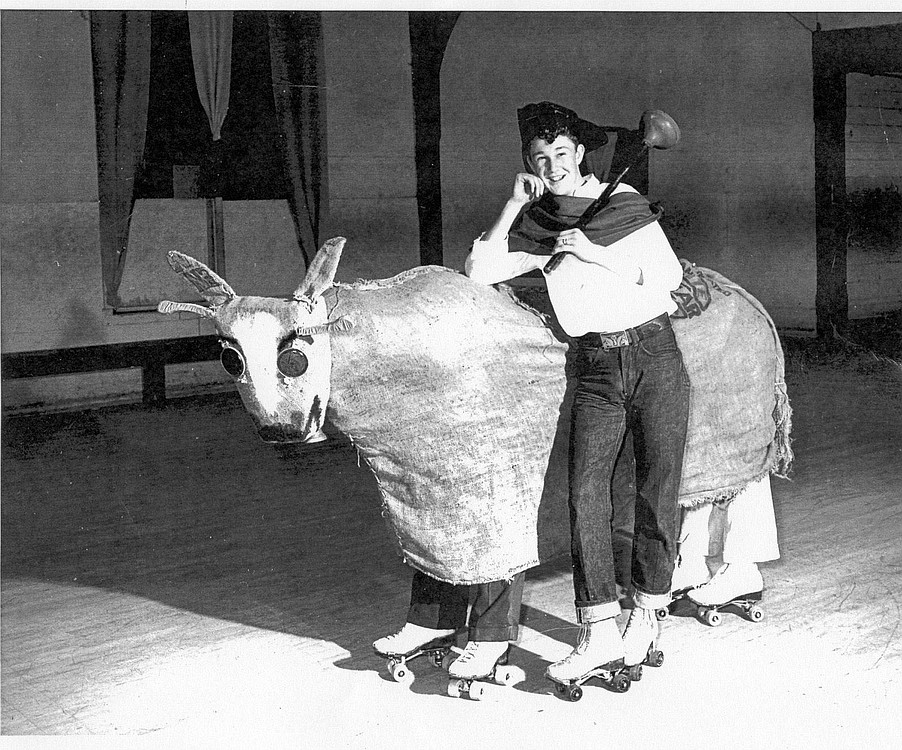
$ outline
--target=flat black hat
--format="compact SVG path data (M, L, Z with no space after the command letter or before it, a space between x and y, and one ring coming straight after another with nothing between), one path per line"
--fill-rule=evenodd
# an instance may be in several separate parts
M603 128L579 117L574 111L548 101L528 104L518 110L518 122L521 139L521 147L525 153L534 138L538 137L548 141L553 141L555 137L548 137L564 128L570 131L584 147L586 153L596 150L607 143L607 134Z

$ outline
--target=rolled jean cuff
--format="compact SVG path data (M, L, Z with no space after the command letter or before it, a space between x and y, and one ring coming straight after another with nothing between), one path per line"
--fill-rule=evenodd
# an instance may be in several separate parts
M577 603L576 607L577 621L580 625L605 620L619 615L621 611L619 602L616 601L599 604L584 605Z
M481 627L477 625L468 629L468 641L486 641L491 642L514 641L518 638L518 626L499 626Z
M659 609L667 607L671 602L671 597L670 593L660 594L650 594L634 589L633 597L633 602L635 607L646 609Z

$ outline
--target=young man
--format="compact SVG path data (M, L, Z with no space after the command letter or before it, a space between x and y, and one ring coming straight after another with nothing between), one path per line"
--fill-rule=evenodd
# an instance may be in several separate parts
M519 109L518 116L524 163L530 171L516 174L511 195L493 226L474 243L465 270L473 280L494 284L545 266L552 255L565 253L558 268L545 272L550 300L562 329L577 343L576 378L570 441L570 500L572 564L577 618L582 626L577 646L567 658L548 667L547 676L558 681L575 680L599 665L640 664L659 635L655 609L669 604L679 518L678 495L688 415L689 383L668 317L677 307L669 294L681 284L682 268L657 221L659 216L632 187L620 185L605 208L582 230L574 227L587 206L605 189L594 175L583 176L579 168L586 153L606 143L604 130L578 117L573 111L546 101ZM634 605L622 637L613 618L620 613L611 535L611 478L625 432L631 431L636 462L635 527L631 573Z

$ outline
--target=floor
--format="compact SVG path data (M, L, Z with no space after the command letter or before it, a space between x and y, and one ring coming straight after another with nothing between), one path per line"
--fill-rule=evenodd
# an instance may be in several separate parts
M714 629L683 610L665 622L661 645L667 661L622 695L590 682L578 704L559 699L542 675L547 662L567 654L576 636L567 559L531 571L526 588L522 633L512 661L526 670L527 680L514 688L490 686L483 702L448 698L443 673L422 662L410 688L391 681L370 642L402 624L410 574L396 557L381 517L375 481L340 437L317 449L277 448L260 443L234 394L179 400L158 411L131 406L63 414L8 417L2 427L1 746L43 735L68 748L114 741L113 747L461 748L500 745L524 748L590 743L592 747L677 744L686 747L870 747L898 742L902 720L902 366L863 351L827 358L801 344L788 346L796 464L790 481L773 481L783 558L766 566L765 621L755 624L731 613Z

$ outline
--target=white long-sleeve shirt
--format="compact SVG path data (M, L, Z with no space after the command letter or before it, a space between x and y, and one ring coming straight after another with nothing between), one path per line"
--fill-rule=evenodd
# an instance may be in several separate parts
M585 262L568 253L556 269L545 276L551 302L561 326L571 336L580 336L588 332L611 333L637 326L662 314L675 312L676 306L670 294L682 281L682 268L657 221L644 226L606 247L597 245L597 262ZM509 252L507 237L485 241L481 237L474 242L465 264L465 272L471 278L485 284L499 283L544 266L550 257L521 252ZM598 198L605 186L592 175L573 193L575 197ZM632 187L621 184L614 192L637 192Z

